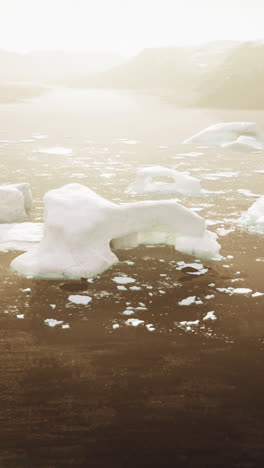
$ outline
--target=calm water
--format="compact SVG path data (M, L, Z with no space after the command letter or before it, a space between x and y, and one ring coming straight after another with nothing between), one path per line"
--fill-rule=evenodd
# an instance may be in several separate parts
M133 179L139 166L158 164L184 171L201 179L203 188L215 192L201 198L182 198L182 204L193 208L210 221L210 229L219 233L223 259L218 262L201 262L207 270L203 275L195 275L191 267L180 270L178 262L192 263L195 259L181 254L168 247L142 248L117 253L121 262L91 282L58 282L30 280L18 277L9 270L10 262L17 252L0 253L0 314L2 319L21 329L25 327L40 336L48 337L51 332L66 339L76 338L86 340L88 336L133 333L174 334L193 333L231 342L242 337L252 337L263 342L263 316L264 296L232 295L218 291L217 288L238 287L252 289L252 293L264 291L263 277L264 263L263 236L242 231L235 224L240 215L256 200L237 191L243 189L259 194L263 193L263 174L253 171L264 169L263 154L243 154L216 149L182 146L181 141L209 125L222 121L254 121L264 130L264 112L178 109L157 97L141 94L96 90L80 91L54 88L49 94L25 103L0 105L0 183L30 182L33 191L34 207L31 217L33 221L42 221L43 204L42 199L46 191L73 182L83 183L116 203L151 197L134 197L125 193L125 189ZM112 279L125 273L134 278L136 289L119 290ZM88 294L94 299L86 306L74 305L68 301L69 294ZM53 318L70 326L63 330L60 325L53 329L47 326L44 320ZM183 307L177 303L191 295L203 303ZM45 149L55 147L68 149L70 154L46 154ZM126 326L125 321L132 317L144 321L137 329ZM202 320L209 311L214 311L217 321ZM179 322L198 321L196 325L184 325ZM126 309L135 312L130 316L122 314ZM153 324L154 332L148 332L147 324ZM198 151L199 156L181 154ZM113 329L115 323L120 327Z

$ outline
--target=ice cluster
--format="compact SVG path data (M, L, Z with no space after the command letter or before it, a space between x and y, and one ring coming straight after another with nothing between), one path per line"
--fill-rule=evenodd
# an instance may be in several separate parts
M259 233L264 233L264 196L262 196L255 201L246 212L242 214L241 218L239 219L239 223L245 226L247 226Z

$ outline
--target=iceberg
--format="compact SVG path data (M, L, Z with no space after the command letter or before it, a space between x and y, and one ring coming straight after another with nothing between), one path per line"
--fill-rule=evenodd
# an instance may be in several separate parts
M19 183L21 184L0 185L0 223L13 223L25 219L32 206L32 196L30 186L28 183Z
M253 203L248 210L244 213L243 213L238 222L242 225L247 226L256 232L263 233L264 233L264 196L262 196Z
M47 192L44 198L45 212L44 234L40 243L29 251L15 258L11 264L12 269L21 275L47 279L78 279L82 277L89 278L101 273L119 261L113 249L133 248L143 244L165 244L172 245L178 250L199 257L213 258L218 254L220 247L217 241L217 235L206 230L206 221L196 213L182 206L174 200L142 201L118 205L103 198L87 187L80 184L75 183Z
M254 122L228 122L226 123L220 123L212 125L184 141L183 144L198 144L214 146L219 146L223 148L227 148L234 151L243 151L247 152L252 151L260 151L264 149L264 132L260 130Z
M172 169L157 165L149 167L141 168L137 172L135 180L129 186L127 190L128 193L135 193L139 194L148 193L157 193L166 194L171 193L196 196L202 193L200 182L198 179ZM157 178L168 178L168 180L172 180L172 182L162 182L154 179Z

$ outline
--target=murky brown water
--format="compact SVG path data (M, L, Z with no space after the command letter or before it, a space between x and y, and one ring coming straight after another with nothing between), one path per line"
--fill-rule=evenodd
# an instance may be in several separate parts
M147 247L117 252L121 262L91 282L42 281L20 278L8 269L17 252L0 253L0 307L1 341L7 364L2 363L3 374L3 405L7 407L7 414L2 413L2 419L11 418L3 447L3 466L131 466L144 460L140 466L212 466L213 455L205 445L199 453L197 465L188 450L196 444L193 438L179 449L177 463L162 463L163 455L174 453L171 431L175 431L175 440L181 438L180 427L174 427L175 420L185 415L191 425L191 413L200 414L194 425L205 424L205 438L212 430L213 414L217 414L216 420L226 428L230 415L219 416L227 394L232 396L228 404L234 409L234 394L239 391L244 360L248 374L262 357L262 344L264 340L264 296L225 294L216 288L250 288L253 292L264 292L263 275L264 263L263 236L240 230L235 221L256 199L237 192L242 188L262 195L264 174L254 172L264 169L263 154L245 154L206 148L200 149L179 144L188 136L218 121L254 121L264 129L264 112L181 110L150 96L106 91L76 91L55 89L51 93L30 102L0 106L0 183L31 182L34 204L32 221L42 221L42 198L46 191L75 181L84 184L116 203L151 197L134 197L125 193L125 189L132 180L138 167L157 164L185 171L201 179L203 188L223 194L210 193L200 198L181 198L184 205L195 209L211 222L210 229L219 233L223 259L216 262L201 262L208 271L199 276L190 268L179 270L177 262L194 263L195 259L181 254L166 246ZM223 455L228 466L256 466L249 450L248 465L235 464L244 439L242 438ZM160 452L157 446L158 434L146 439L146 447L123 419L129 418L143 438L146 431L162 431ZM113 278L124 274L134 278L136 289L119 290ZM94 299L86 306L74 304L68 301L69 294L89 294ZM55 146L72 148L72 155L42 154L39 150ZM122 314L129 307L135 312L131 317L145 321L138 328L128 327L125 323L129 316ZM254 419L252 405L243 400L244 408L251 408L245 422L236 408L235 421L247 424ZM68 329L48 327L43 320L53 318L69 325ZM203 303L183 307L177 303L191 295ZM19 440L20 431L25 433L18 453L14 453L13 440ZM202 320L209 311L214 311L217 321ZM123 427L126 435L118 451L117 442ZM187 328L179 322L198 320L198 324ZM214 370L214 364L226 369L224 375ZM191 152L204 153L196 157L181 154ZM34 450L34 443L42 454L40 460ZM68 433L72 452L72 459L67 446ZM147 324L153 324L155 331L148 331ZM234 450L234 458L228 458L229 451ZM45 443L51 456L44 454ZM209 401L217 397L221 404ZM206 413L211 421L207 428ZM37 133L46 138L34 138ZM100 443L104 454L100 456ZM252 399L256 392L251 388Z

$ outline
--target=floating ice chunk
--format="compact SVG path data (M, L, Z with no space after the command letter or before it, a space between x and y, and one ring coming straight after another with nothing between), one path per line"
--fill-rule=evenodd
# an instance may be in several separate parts
M112 282L113 281L119 284L124 284L122 285L127 284L134 283L136 280L133 278L125 276L120 276L122 277L116 277L112 278Z
M27 223L0 224L0 251L10 251L14 250L21 251L26 251L31 249L35 245L40 242L43 236L43 223Z
M135 291L141 290L142 288L138 286L132 286L128 289Z
M39 153L55 155L71 155L73 152L74 151L70 148L55 146L56 147L43 148L38 150Z
M135 313L134 310L130 309L127 309L123 311L122 314L122 315L126 315L129 316L134 314Z
M44 323L50 327L55 327L59 325L63 325L63 321L59 321L55 319L48 319L44 320Z
M70 327L70 325L68 324L63 324L62 327L62 329L69 329Z
M132 318L128 319L125 323L127 324L125 325L136 327L144 323L144 320L142 320L134 318Z
M24 319L24 314L18 314L16 317L19 319Z
M213 294L205 296L205 299L208 300L213 299L215 296L216 295Z
M127 290L127 288L123 285L119 285L118 284L117 289L123 291Z
M177 303L182 306L187 306L193 304L200 304L204 303L200 300L196 300L196 296L191 296L187 298L182 300L179 302Z
M204 321L210 320L214 320L213 321L217 319L217 318L214 311L211 311L207 313L203 318Z
M145 193L171 193L187 195L201 195L200 180L175 170L160 166L151 166L153 167L140 168L133 183L129 185L127 191L130 193L136 193L140 194ZM168 178L168 180L172 180L172 182L165 182L155 181L155 178Z
M201 321L197 320L195 321L183 321L179 322L179 325L183 327L190 327L199 325L199 322Z
M68 298L69 301L75 304L77 304L86 305L92 301L92 298L90 296L74 295L70 295Z
M151 332L156 330L156 329L153 324L146 324L146 329L147 327L148 331L152 331Z
M25 276L54 279L75 279L93 277L115 264L118 260L112 249L133 248L143 244L163 244L172 245L179 251L200 257L212 258L217 256L220 247L216 240L217 236L206 230L206 221L197 214L179 204L175 200L147 201L117 205L101 197L88 188L79 184L70 184L56 190L52 190L45 195L45 221L44 236L39 245L34 248L29 252L18 257L12 262L12 268L17 272Z
M183 142L183 144L206 144L215 146L219 146L236 151L251 151L262 150L264 147L264 134L257 126L255 122L230 122L226 123L220 123L213 125L198 133Z
M255 201L251 207L246 211L248 212L243 213L238 222L240 224L246 226L248 226L250 229L260 233L264 233L264 196L262 196L262 197Z
M254 292L256 293L252 294L252 297L259 297L264 295L264 293L258 292Z
M31 288L24 288L26 289L21 289L21 291L27 293L27 292L31 292Z
M120 328L120 325L116 323L111 326L113 327L111 328L116 329Z
M22 184L0 185L0 223L11 223L25 219L27 212L31 209L32 205L32 196L30 186L28 183L20 183Z
M252 290L248 288L235 288L229 287L227 288L215 288L220 292L224 292L231 295L236 294L248 294L252 293Z

